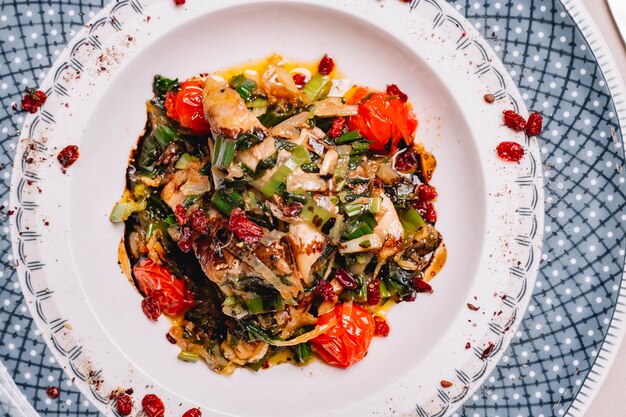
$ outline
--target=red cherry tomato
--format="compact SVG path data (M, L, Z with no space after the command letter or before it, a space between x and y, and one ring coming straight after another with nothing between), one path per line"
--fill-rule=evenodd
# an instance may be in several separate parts
M201 135L206 135L210 132L210 128L204 117L203 106L203 95L204 81L193 79L185 81L180 84L180 89L176 92L168 91L166 97L165 106L167 110L167 116L177 121L182 127L190 130L192 134Z
M139 289L144 293L146 297L150 297L157 301L163 313L170 315L178 315L182 314L190 308L193 302L190 292L186 291L184 281L178 279L163 266L157 264L149 258L144 258L134 266L133 271L135 277L139 285Z
M413 135L418 125L418 122L410 106L398 96L393 96L383 93L369 93L366 89L359 88L348 101L352 104L359 103L358 114L350 117L348 124L350 131L359 130L362 135L371 142L370 149L384 153L394 153L400 140L404 140L408 146L412 141Z
M328 364L342 368L346 368L363 359L367 352L375 331L375 321L371 313L357 304L337 304L334 309L318 318L317 325L323 325L337 319L337 324L324 334L312 339L312 345Z

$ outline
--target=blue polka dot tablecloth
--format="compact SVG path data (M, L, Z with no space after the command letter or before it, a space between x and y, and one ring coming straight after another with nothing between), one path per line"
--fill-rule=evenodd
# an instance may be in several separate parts
M624 193L624 154L620 121L625 111L620 81L607 50L578 0L452 0L448 1L475 26L494 49L517 84L529 109L540 111L547 121L540 142L545 184L545 236L541 268L528 309L522 323L500 363L473 397L454 412L455 416L582 416L605 373L624 328L623 271L625 252L626 197ZM109 2L101 0L49 0L41 1L13 0L0 3L0 101L0 202L2 206L0 220L0 387L0 410L3 415L78 416L100 415L61 370L36 328L25 304L14 270L7 217L8 194L14 151L24 115L18 108L25 87L36 87L67 43L83 25ZM49 398L44 390L51 385L59 386L62 394L56 401ZM118 5L129 0L117 0Z

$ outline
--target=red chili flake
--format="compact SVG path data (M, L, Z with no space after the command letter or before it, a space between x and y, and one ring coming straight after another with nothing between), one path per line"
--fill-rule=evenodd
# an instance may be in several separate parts
M416 277L415 279L414 277L414 287L418 293L432 293L433 291L432 286L427 282L420 277Z
M543 118L540 113L535 112L530 114L527 122L525 132L530 136L536 136L540 135L543 127Z
M179 204L175 207L175 209L174 214L177 221L180 225L184 225L187 223L188 219L187 220L186 210L183 205Z
M512 110L507 110L503 112L503 119L505 124L510 128L514 130L519 132L524 130L526 126L526 120L519 114Z
M331 73L334 68L335 64L333 59L326 54L325 54L323 58L321 60L318 66L318 72L322 75L327 75Z
M164 405L161 399L157 396L153 394L147 394L142 400L142 405L143 409L149 417L161 417L164 415L165 409Z
M305 82L306 77L304 74L300 73L296 73L292 75L293 80L296 85L301 87L302 86L306 84L306 80Z
M411 150L407 150L401 154L396 158L395 167L398 171L405 173L413 172L417 169L418 161L416 153Z
M473 311L477 311L481 308L470 303L467 303L467 307L471 310Z
M465 349L470 349L471 347L471 346L470 342L467 342L465 346Z
M27 88L24 96L21 101L21 105L23 110L31 113L36 113L45 102L47 99L47 95L42 91L35 88Z
M177 6L181 6L185 4L186 0L174 0L175 5Z
M125 393L128 395L132 395L134 393L134 389L133 388L129 388L125 390Z
M78 146L74 145L68 145L57 155L57 159L63 168L68 168L75 163L79 156L79 150Z
M47 388L46 392L49 398L53 399L57 399L59 396L59 388L55 386L50 386L52 387Z
M385 337L389 336L390 328L384 317L377 315L374 316L375 326L375 333L373 333L377 336L381 336Z
M418 188L418 195L421 200L430 201L432 201L436 199L438 195L436 188L432 186L425 184L420 184Z
M403 92L402 92L396 84L390 84L386 86L386 91L389 95L398 96L398 99L402 102L407 102L408 100L408 96Z
M454 384L451 382L446 380L442 380L441 379L440 384L443 388L448 388L452 386Z
M508 141L499 143L496 149L499 157L505 161L514 162L519 162L523 158L524 154L524 149L519 143Z
M323 301L332 301L335 297L334 289L330 283L324 279L320 279L317 284L314 291Z
M240 239L249 244L255 244L264 234L262 228L258 225L247 218L245 213L241 208L236 208L232 210L229 221L228 228Z
M193 237L190 229L186 227L183 227L181 235L177 244L181 251L185 253L187 253L192 249L193 245Z
M284 216L289 217L294 217L298 215L302 212L303 205L302 204L298 202L293 202L295 203L292 203L282 207L282 212Z
M340 268L336 272L335 277L340 284L347 290L354 290L358 288L358 284L354 277L350 273L345 270Z
M481 359L485 359L489 357L489 356L492 352L495 346L496 345L492 342L489 342L489 343L485 349L483 351L481 355Z
M125 394L121 394L123 395L118 396L116 402L116 406L118 413L122 416L129 416L132 411L132 400L130 396Z
M375 305L379 304L381 300L380 287L380 280L372 280L367 286L367 303L370 305Z
M192 408L185 412L182 417L201 417L202 415L202 413L200 409L196 408Z
M176 344L176 341L174 337L168 333L167 332L165 336L168 341L172 344Z
M484 101L490 104L494 103L496 99L494 95L492 94L485 94L484 97Z
M148 296L143 299L141 303L142 310L146 317L154 321L158 320L161 314L161 308L158 302L153 298Z
M200 234L208 234L210 229L209 230L209 225L208 220L205 215L202 209L197 208L193 211L190 216L190 220L191 226L193 230Z
M346 119L342 117L337 117L339 118L334 119L328 132L328 136L334 139L335 139L341 135L346 124Z

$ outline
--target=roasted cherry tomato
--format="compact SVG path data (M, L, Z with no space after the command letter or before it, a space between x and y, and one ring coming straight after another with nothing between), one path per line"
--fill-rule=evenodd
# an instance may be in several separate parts
M204 81L193 79L182 82L178 91L168 91L166 97L165 106L167 110L167 116L175 120L184 128L188 129L192 134L199 135L207 135L210 131L209 126L205 119L203 109L203 95Z
M328 364L342 368L347 368L365 357L375 332L375 321L371 313L357 304L347 303L336 305L334 309L318 318L317 325L323 325L337 319L337 324L325 333L311 340L314 348Z
M140 290L146 297L150 297L157 301L163 313L170 315L180 315L189 309L193 303L192 295L186 290L184 281L178 279L163 266L156 263L148 258L144 258L134 266L133 271L135 277L139 285Z
M347 100L352 104L360 103L358 109L359 114L349 117L348 126L350 131L357 130L370 142L370 149L377 152L388 153L394 153L401 139L408 145L411 144L414 133L419 124L409 104L402 101L398 95L393 96L383 93L370 93L364 89L360 88Z

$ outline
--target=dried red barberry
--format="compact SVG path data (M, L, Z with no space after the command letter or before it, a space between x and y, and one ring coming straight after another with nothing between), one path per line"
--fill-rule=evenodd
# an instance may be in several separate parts
M497 153L500 158L506 161L515 162L519 162L523 158L524 154L524 148L519 144L515 142L505 141L498 144L497 149Z
M418 166L418 159L416 153L409 149L401 154L396 158L395 165L395 169L401 172L406 173L410 173L415 172Z
M129 416L132 411L132 400L130 396L125 394L121 394L123 395L118 396L116 402L116 408L118 412L121 416Z
M465 349L470 349L471 347L471 346L470 342L467 342L465 346Z
M418 188L418 195L421 200L428 201L432 201L436 199L438 195L438 194L435 187L425 184L420 184Z
M376 336L380 336L387 337L390 331L390 328L384 317L378 315L374 315L375 327L375 334Z
M183 205L179 204L175 207L174 215L175 214L176 221L181 225L185 225L187 223L188 219L187 220L186 210Z
M186 0L174 0L174 2L176 6L180 6L185 4Z
M367 303L370 305L375 305L379 304L381 300L380 287L380 280L372 280L367 286Z
M386 86L386 90L387 94L395 96L397 96L400 101L403 102L407 102L408 100L408 96L403 92L402 92L396 84L390 84Z
M161 314L161 308L158 302L153 298L148 296L143 299L141 303L142 310L146 317L154 321L158 320Z
M346 124L346 119L342 117L337 117L339 118L334 119L328 132L328 136L334 139L335 139L341 135Z
M302 86L306 84L306 77L304 74L300 73L296 73L292 75L293 80L296 85L301 87Z
M413 302L415 301L417 297L417 292L415 291L413 291L403 297L402 300L402 301L409 302Z
M353 290L357 289L358 285L357 281L350 273L345 270L340 268L336 270L335 277L337 280L345 289L349 290Z
M57 399L59 396L60 392L58 387L56 386L52 386L47 388L46 393L50 399Z
M181 235L177 243L178 246L182 252L187 253L193 248L193 237L191 231L188 227L184 227L182 230Z
M208 220L205 215L203 210L198 208L193 211L192 212L189 219L191 226L193 230L200 234L209 234L209 225Z
M530 114L525 129L526 133L530 136L537 136L541 134L543 126L543 118L540 113L535 112Z
M421 216L425 221L432 224L436 223L437 219L437 214L436 210L434 206L431 202L422 200L420 199L414 206Z
M332 301L335 297L334 289L330 283L324 279L320 279L317 284L314 291L323 301Z
M442 380L441 379L440 384L443 388L448 388L452 386L454 384L451 382L446 380Z
M490 104L494 103L496 99L494 95L489 93L484 95L484 101L489 104Z
M519 114L512 110L507 110L503 112L503 119L505 124L510 128L516 131L523 131L526 126L526 120Z
M24 96L21 101L21 105L23 110L31 113L36 113L45 102L47 99L47 95L42 91L35 88L27 88Z
M196 408L192 408L185 412L182 417L201 417L202 415L202 413L200 409Z
M161 399L157 396L153 394L147 394L142 400L142 407L146 414L150 417L163 417L165 410L164 404Z
M415 290L419 293L432 293L433 291L432 286L427 282L420 277L418 276L419 277L415 277L413 282Z
M321 60L318 66L318 72L322 75L329 75L332 71L334 68L335 64L333 59L326 54L325 54L323 58Z
M232 210L229 220L229 229L240 239L249 244L255 244L264 234L262 228L258 225L247 218L245 213L241 208L236 208Z
M57 156L59 162L63 168L67 168L74 164L79 157L79 150L78 146L74 145L69 145L62 149Z
M496 345L492 342L489 342L487 346L483 351L481 355L481 359L485 359L489 357L493 350L495 346Z

